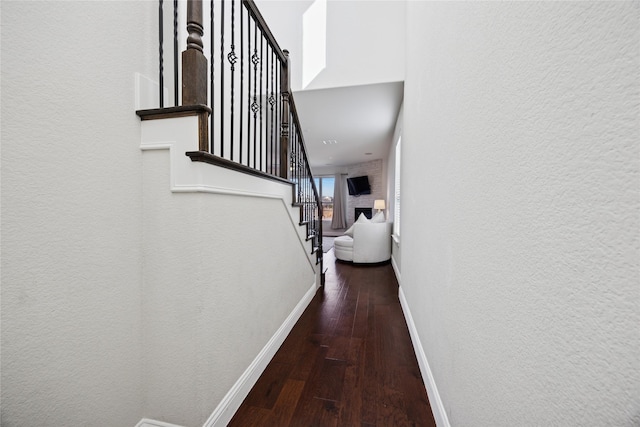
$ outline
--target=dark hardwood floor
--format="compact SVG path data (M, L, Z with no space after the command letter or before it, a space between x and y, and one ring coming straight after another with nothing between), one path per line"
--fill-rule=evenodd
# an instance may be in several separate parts
M436 426L398 298L398 285L391 266L356 266L335 262L332 249L325 255L326 281L324 289L320 289L235 415L229 426Z

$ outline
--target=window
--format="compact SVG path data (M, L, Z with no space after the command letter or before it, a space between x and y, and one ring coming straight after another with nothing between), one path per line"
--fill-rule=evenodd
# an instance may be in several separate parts
M315 182L318 192L320 196L323 209L323 219L331 219L333 215L334 192L335 178L332 176L321 177L315 178Z
M395 149L395 184L394 207L393 235L400 237L400 202L401 182L400 178L401 158L401 138L399 138L398 142Z

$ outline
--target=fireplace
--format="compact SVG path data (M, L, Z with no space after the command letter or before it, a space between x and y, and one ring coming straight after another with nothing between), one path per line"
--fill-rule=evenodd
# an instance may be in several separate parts
M362 212L363 213L364 213L367 218L370 219L372 218L372 208L360 208L356 207L355 210L355 214L354 219L356 222Z

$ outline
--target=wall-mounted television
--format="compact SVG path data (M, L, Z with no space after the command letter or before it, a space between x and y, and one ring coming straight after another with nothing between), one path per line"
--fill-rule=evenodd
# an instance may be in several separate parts
M368 178L367 176L359 176L357 177L347 178L347 183L349 195L356 196L366 194L371 194L371 189Z

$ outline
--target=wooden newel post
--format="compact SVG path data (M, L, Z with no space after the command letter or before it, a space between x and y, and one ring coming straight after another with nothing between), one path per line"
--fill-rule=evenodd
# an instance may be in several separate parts
M202 0L188 0L187 5L187 30L188 34L187 43L187 48L182 54L182 106L199 105L207 105L207 60L203 53L203 44L202 40L203 32L203 21ZM198 112L199 143L199 151L203 151L208 152L208 112Z
M187 30L188 34L187 43L187 48L182 54L182 105L207 105L207 60L203 53L203 44L202 40L203 32L203 21L202 0L188 0L187 5Z
M283 50L285 61L281 64L280 83L280 88L282 100L282 117L280 137L280 177L288 180L290 176L289 142L290 122L289 124L290 114L290 105L289 101L290 91L290 78L289 55L288 50Z

